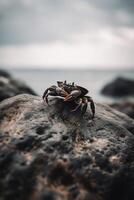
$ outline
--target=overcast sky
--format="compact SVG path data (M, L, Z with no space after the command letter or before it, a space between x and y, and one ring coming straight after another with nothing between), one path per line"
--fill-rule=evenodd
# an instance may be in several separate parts
M92 68L97 67L104 68L115 67L119 68L134 67L134 0L0 0L0 66L19 67L26 67L28 66L35 67L86 67Z

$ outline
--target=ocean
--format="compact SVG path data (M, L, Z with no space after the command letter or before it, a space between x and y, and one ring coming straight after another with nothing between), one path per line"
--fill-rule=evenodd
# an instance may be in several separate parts
M104 86L105 85L110 82L117 77L124 77L132 79L134 78L134 70L125 70L121 71L111 70L64 70L58 70L32 69L12 69L8 70L14 77L23 81L33 89L34 89L36 93L42 96L42 95L46 88L52 85L56 85L56 81L62 81L66 80L69 82L74 82L77 84L87 88L89 91L89 96L90 96L97 102L104 102L108 103L109 102L113 102L114 99L103 96L100 92L101 90Z

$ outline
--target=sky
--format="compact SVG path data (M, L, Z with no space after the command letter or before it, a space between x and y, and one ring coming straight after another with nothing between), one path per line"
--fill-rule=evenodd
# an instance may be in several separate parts
M134 0L0 0L0 66L4 66L12 68L32 67L51 68L92 68L107 69L114 68L119 69L132 68L134 65Z

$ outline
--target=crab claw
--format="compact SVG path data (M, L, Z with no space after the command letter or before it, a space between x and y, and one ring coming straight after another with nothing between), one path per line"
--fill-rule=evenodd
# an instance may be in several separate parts
M65 97L69 94L67 92L59 87L57 87L56 90L56 94L63 97Z
M77 98L81 93L81 91L77 90L72 91L69 95L68 95L65 97L64 101L71 101L77 99Z

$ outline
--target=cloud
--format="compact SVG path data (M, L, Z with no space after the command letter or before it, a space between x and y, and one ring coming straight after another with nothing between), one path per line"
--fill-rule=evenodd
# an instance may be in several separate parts
M126 68L134 66L134 61L133 57L134 47L132 44L131 40L129 42L125 39L125 35L128 34L128 30L124 30L124 39L120 38L119 36L113 35L106 30L104 31L98 32L98 36L99 40L98 42L93 42L87 43L87 40L92 40L88 36L88 34L80 36L77 38L75 38L76 42L70 44L70 43L59 42L43 44L39 44L19 45L15 45L0 47L0 66L17 67L40 67L65 68L63 67L70 68L82 68L86 67L91 68L98 68L96 67L105 68L116 68L114 69L121 68ZM133 35L130 34L130 39L132 39ZM93 34L92 39L93 41Z
M76 66L100 66L104 67L111 66L125 67L134 65L134 59L133 55L134 49L134 0L110 0L112 1L104 0L0 0L0 65L7 66L50 66L56 66L61 67L65 65L69 67Z
M98 31L105 29L110 30L113 35L120 35L122 38L122 29L125 28L129 29L129 33L134 27L134 19L133 21L134 13L134 0L114 0L110 1L104 0L53 0L0 0L0 45L11 45L15 44L20 45L25 44L52 43L58 41L63 41L66 43L70 43L75 42L75 37L88 34L90 38L94 35L94 41L98 39L97 35Z

